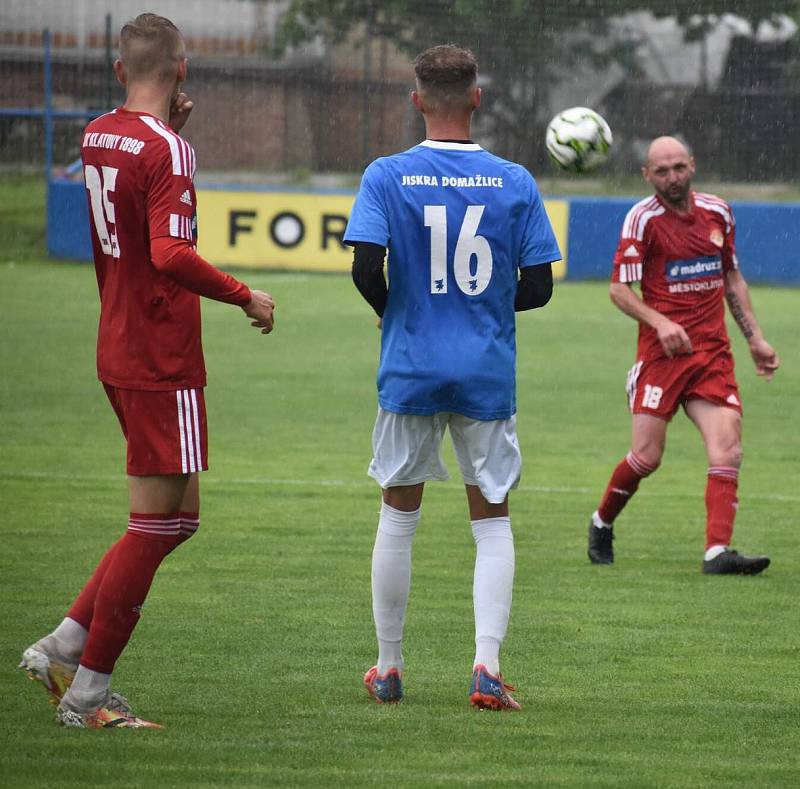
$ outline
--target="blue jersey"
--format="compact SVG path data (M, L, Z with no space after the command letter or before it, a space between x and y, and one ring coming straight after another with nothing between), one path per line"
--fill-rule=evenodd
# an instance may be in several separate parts
M489 153L476 144L425 141L405 152L376 160L366 169L345 233L346 243L371 242L388 247L388 295L383 321L378 387L380 407L396 413L426 415L446 410L482 420L507 419L516 412L514 302L519 268L559 260L561 256L534 179L526 169Z

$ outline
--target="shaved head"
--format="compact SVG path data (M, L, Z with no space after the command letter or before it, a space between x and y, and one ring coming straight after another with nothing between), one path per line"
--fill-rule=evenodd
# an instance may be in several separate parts
M653 140L648 149L646 161L642 169L643 178L655 189L658 196L667 204L679 212L689 212L691 202L691 184L695 169L694 159L687 145L673 136L662 136Z
M665 157L685 156L687 158L692 158L692 154L687 145L675 137L667 136L661 136L653 140L648 149L645 166L650 166L655 159L659 159Z

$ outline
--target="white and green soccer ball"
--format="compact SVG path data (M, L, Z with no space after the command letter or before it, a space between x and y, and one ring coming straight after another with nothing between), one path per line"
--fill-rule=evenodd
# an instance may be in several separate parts
M581 173L595 168L606 160L612 145L612 131L603 117L593 110L585 107L573 107L557 114L548 124L545 141L548 154L557 167L566 171Z

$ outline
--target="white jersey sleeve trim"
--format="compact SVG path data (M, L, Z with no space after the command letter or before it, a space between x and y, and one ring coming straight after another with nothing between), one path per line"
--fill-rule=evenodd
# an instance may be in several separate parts
M191 219L183 215L170 213L170 229L169 236L184 239L193 242L192 225Z
M620 264L619 271L619 281L622 283L639 282L642 278L642 263L632 263L630 264Z

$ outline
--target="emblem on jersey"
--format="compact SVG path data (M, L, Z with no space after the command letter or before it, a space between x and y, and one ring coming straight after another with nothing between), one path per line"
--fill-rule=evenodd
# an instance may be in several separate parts
M192 204L192 200L191 195L188 189L183 192L180 198L180 201L185 204L191 206Z
M726 402L735 406L736 406L740 405L739 401L735 395L731 394L726 398Z
M720 248L723 246L724 241L724 237L722 233L719 229L714 229L710 234L709 238L712 243L716 246Z
M623 257L639 257L639 252L635 245L631 244L631 245L627 247L623 253Z

